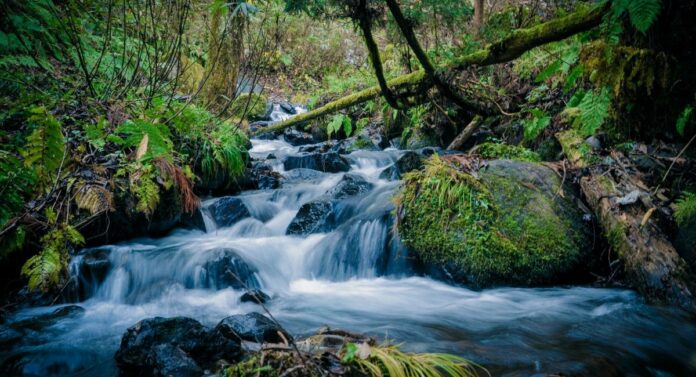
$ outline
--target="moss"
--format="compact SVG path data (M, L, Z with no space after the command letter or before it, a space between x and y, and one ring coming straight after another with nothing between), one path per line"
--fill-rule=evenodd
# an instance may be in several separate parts
M262 118L265 114L267 109L268 99L265 95L258 93L241 93L235 99L228 110L229 114L234 117L240 118L251 119L253 120Z
M537 153L523 147L505 144L487 142L479 145L477 151L481 156L487 159L507 159L532 162L541 162L541 157Z
M404 240L425 262L445 267L459 280L481 286L497 284L536 285L549 283L568 272L583 259L585 235L573 220L573 215L567 213L554 201L561 200L548 194L551 187L529 188L530 184L519 177L526 174L533 176L542 168L533 163L508 162L523 171L509 175L510 167L494 168L479 172L480 181L451 167L436 156L427 161L425 170L406 174L404 188L397 200L402 214L399 223L399 230ZM558 184L553 173L549 171L547 178Z

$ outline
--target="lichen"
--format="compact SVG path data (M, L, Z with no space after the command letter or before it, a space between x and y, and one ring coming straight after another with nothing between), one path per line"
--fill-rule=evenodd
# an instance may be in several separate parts
M496 284L535 285L550 283L582 261L585 249L583 233L558 206L545 190L527 187L514 177L505 176L497 171L479 172L480 180L457 170L438 158L434 157L427 161L425 170L407 174L403 191L397 199L400 207L399 231L405 243L411 247L424 262L445 267L458 280L480 286L488 286ZM538 167L531 163L515 163L528 164L530 168Z
M488 142L479 145L477 149L478 154L487 159L507 159L532 162L541 162L541 157L537 153L523 147L499 143L494 143Z

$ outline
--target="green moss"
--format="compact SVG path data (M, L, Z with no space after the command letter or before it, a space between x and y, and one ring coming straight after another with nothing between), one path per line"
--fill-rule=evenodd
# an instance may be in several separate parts
M686 226L692 223L696 223L696 194L686 192L681 198L676 201L675 205L675 209L674 216L677 222L681 226Z
M584 233L571 220L573 216L563 212L548 193L549 187L532 188L506 173L507 169L491 169L479 172L480 181L451 167L436 156L427 162L424 170L407 174L403 191L397 199L403 214L399 222L399 230L404 240L425 262L446 267L458 279L481 286L496 284L537 285L551 282L580 262L584 253ZM523 170L535 171L540 167L531 163L515 163Z
M541 157L537 153L520 146L487 142L479 145L477 151L481 156L487 159L507 159L532 162L541 162Z
M265 115L268 102L268 99L265 95L257 93L242 93L236 97L228 110L229 114L235 117L247 119L257 119L261 118Z

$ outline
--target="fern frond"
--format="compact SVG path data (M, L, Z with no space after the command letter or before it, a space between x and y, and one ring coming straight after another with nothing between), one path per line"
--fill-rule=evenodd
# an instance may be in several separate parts
M680 226L685 226L692 222L696 222L696 193L691 193L687 192L675 202L675 210L674 215L675 219Z
M65 150L65 143L61 128L60 122L43 108L39 107L31 110L33 115L27 120L36 127L27 139L27 143L23 149L24 165L34 170L41 183L45 185L50 185L57 177L54 175L60 166Z
M43 248L38 254L30 258L24 265L21 271L22 275L28 278L28 287L33 290L38 289L46 292L56 286L60 281L61 274L67 266L68 247L72 246L78 246L83 245L85 241L83 237L74 227L64 224L45 235L41 240Z
M111 210L113 207L113 195L110 191L103 187L95 185L86 184L83 182L77 186L75 197L75 202L80 209L84 209L88 211L93 215Z
M632 25L642 33L646 33L660 14L662 5L662 0L616 0L612 5L615 16L617 17L627 12Z
M585 136L589 136L595 134L602 126L608 117L611 103L611 99L609 90L605 88L598 93L593 91L586 93L578 105L580 115L576 121L576 128Z

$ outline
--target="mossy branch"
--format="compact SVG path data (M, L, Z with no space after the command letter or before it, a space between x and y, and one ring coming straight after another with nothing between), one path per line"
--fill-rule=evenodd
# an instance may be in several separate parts
M473 66L483 66L497 64L514 60L525 52L542 45L564 39L581 32L594 28L600 24L604 15L609 8L609 2L587 10L579 11L564 17L549 21L536 26L525 29L516 30L508 36L478 51L456 59L453 64L447 66L446 69L460 70ZM299 115L266 128L259 129L255 134L279 131L356 105L373 99L381 95L382 91L379 86L375 86L340 98L314 110ZM421 86L421 90L426 90L434 86L423 69L412 73L400 76L387 82L390 89L394 92L405 87Z

